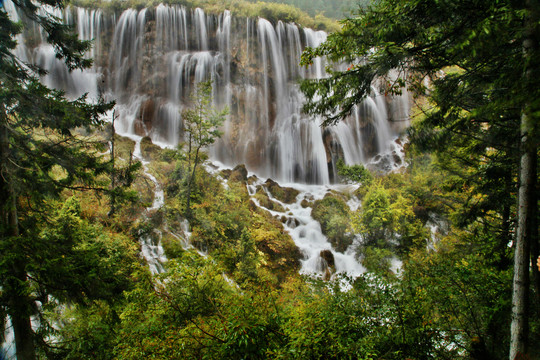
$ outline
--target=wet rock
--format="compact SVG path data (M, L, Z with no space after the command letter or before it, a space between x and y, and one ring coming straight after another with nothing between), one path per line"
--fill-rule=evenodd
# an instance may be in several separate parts
M398 152L394 151L392 153L393 160L395 164L400 165L402 162L401 157L396 153Z
M301 208L306 208L312 206L312 203L309 201L305 199L303 199L300 204L303 207Z
M228 169L225 169L221 171L220 174L224 179L229 179L230 175L231 177L232 170Z
M333 195L329 195L320 200L315 201L311 215L314 219L320 223L322 232L326 235L333 248L337 251L344 253L353 242L353 235L348 232L348 228L350 221L349 207L343 198Z
M248 172L244 164L241 165L238 165L232 170L228 179L230 181L242 182L246 182L248 178Z
M140 109L138 118L143 123L146 130L146 131L150 131L155 120L156 108L156 104L154 100L153 99L149 99L142 104Z
M299 192L298 190L292 188L282 187L277 183L271 179L268 179L264 185L269 191L272 195L272 196L281 201L288 204L294 203Z
M140 147L141 149L141 153L144 159L149 160L157 160L159 157L161 150L161 148L153 143L150 137L146 136L141 139L141 143Z
M269 210L271 210L279 212L284 212L285 210L280 204L276 202L271 200L266 193L262 188L259 188L254 196L255 199L259 202L260 206L261 206Z
M259 207L251 200L249 202L249 207L250 211L256 212L259 211Z
M253 175L251 176L247 179L248 184L251 185L257 182L258 179L257 176Z
M325 249L320 252L320 257L325 260L328 266L331 267L335 267L335 259L333 254L331 250Z
M291 228L295 228L300 225L300 222L295 218L288 218L286 224L287 226Z
M327 250L323 250L320 252L321 264L321 269L323 273L323 279L326 280L330 280L331 276L335 273L335 259L333 254L331 250L325 249Z

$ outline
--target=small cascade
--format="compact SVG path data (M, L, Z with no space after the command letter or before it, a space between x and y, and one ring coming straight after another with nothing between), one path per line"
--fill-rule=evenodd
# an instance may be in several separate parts
M209 51L208 44L208 35L206 21L206 16L204 12L201 8L196 8L194 14L194 18L195 28L197 43L198 47L196 48L200 51Z
M97 80L101 75L91 70L82 71L80 70L74 70L70 73L67 69L63 61L55 57L54 49L51 45L43 44L35 50L34 58L36 64L43 68L47 69L48 73L43 77L43 83L50 88L61 88L69 93L72 97L79 97L85 94L92 100L97 98L98 94Z
M111 47L110 56L108 67L111 77L109 80L109 89L112 93L112 95L122 102L129 102L131 96L138 94L132 90L140 88L142 73L144 41L147 9L139 11L132 9L128 9L122 13L115 28L112 41L114 45Z
M30 60L28 57L28 50L25 44L24 34L21 33L16 36L17 46L15 49L14 54L22 61L26 62ZM5 0L3 4L4 7L11 20L15 22L21 22L21 18L18 13L17 10L11 0Z
M281 218L284 227L300 250L304 257L301 261L302 266L300 272L303 274L320 276L327 279L334 273L343 273L353 276L358 276L366 271L356 258L354 244L348 247L345 253L334 250L327 238L322 232L320 224L311 215L312 207L302 205L305 201L310 202L323 199L326 194L332 191L342 189L340 185L301 185L296 183L280 185L300 191L293 204L285 203L276 198L263 186L263 182L260 180L247 186L253 202L276 217ZM286 210L281 212L265 208L253 197L261 186L264 189L269 199L282 207ZM350 200L350 206L355 207L360 205L354 200ZM332 268L331 275L328 271L330 264ZM329 257L333 263L329 264Z
M141 249L141 253L149 265L150 271L154 274L162 273L164 270L163 264L167 261L161 242L161 232L155 228L154 230L157 240L153 237L149 235L140 237ZM148 166L147 168L148 162L143 157L141 151L141 139L137 137L133 156L142 163L145 175L153 182L155 187L153 205L145 210L149 213L158 210L164 205L164 192L156 178L149 171Z

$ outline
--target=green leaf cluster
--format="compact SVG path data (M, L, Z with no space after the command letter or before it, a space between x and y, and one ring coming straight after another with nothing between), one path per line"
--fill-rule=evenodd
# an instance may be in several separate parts
M321 200L315 201L312 208L311 216L320 223L322 232L327 236L332 246L336 251L344 253L352 243L354 238L350 224L350 219L351 217L349 208L345 201L337 196L327 195Z

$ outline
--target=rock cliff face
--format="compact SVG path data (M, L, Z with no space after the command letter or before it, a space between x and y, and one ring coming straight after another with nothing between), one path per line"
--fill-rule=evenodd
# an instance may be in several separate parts
M29 39L38 37L37 46L25 47L23 43L17 51L50 71L44 80L48 85L64 89L74 97L88 92L91 98L99 94L117 101L118 132L150 137L155 142L174 145L183 140L181 110L189 105L190 94L195 83L209 79L213 81L213 100L216 107L229 107L230 114L223 128L224 134L211 150L211 158L229 165L246 164L247 168L261 176L287 182L328 183L333 181L336 159L343 158L347 164L367 163L378 154L391 151L392 142L395 137L389 117L407 116L408 107L406 96L395 98L384 97L374 89L372 95L364 101L350 119L328 129L320 128L320 119L310 118L301 113L302 97L297 85L300 79L325 76L323 59L318 59L309 69L298 66L302 50L307 46L316 46L326 39L326 33L279 22L275 25L264 19L235 18L227 11L219 15L207 15L200 9L189 9L179 6L160 5L154 8L138 10L129 9L117 14L107 14L100 10L70 8L56 15L75 25L81 39L94 39L94 46L87 56L95 58L94 67L90 71L69 73L54 56L52 49L39 40L39 34L24 34Z

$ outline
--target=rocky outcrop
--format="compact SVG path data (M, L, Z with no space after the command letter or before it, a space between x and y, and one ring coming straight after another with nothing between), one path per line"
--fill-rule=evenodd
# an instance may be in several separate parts
M286 187L281 187L278 183L271 179L268 179L264 185L272 195L274 197L280 201L284 203L290 204L295 202L296 198L299 193L299 191L295 189Z
M333 254L331 250L322 250L320 253L320 262L321 270L323 274L323 279L326 280L330 280L331 276L336 272L335 263L335 259Z
M161 152L161 148L153 143L150 137L146 136L141 139L141 143L140 145L141 149L141 153L144 159L150 161L156 160L159 159Z
M240 164L242 165L237 165L232 171L228 179L229 181L246 183L248 178L248 172L245 166L246 165Z

